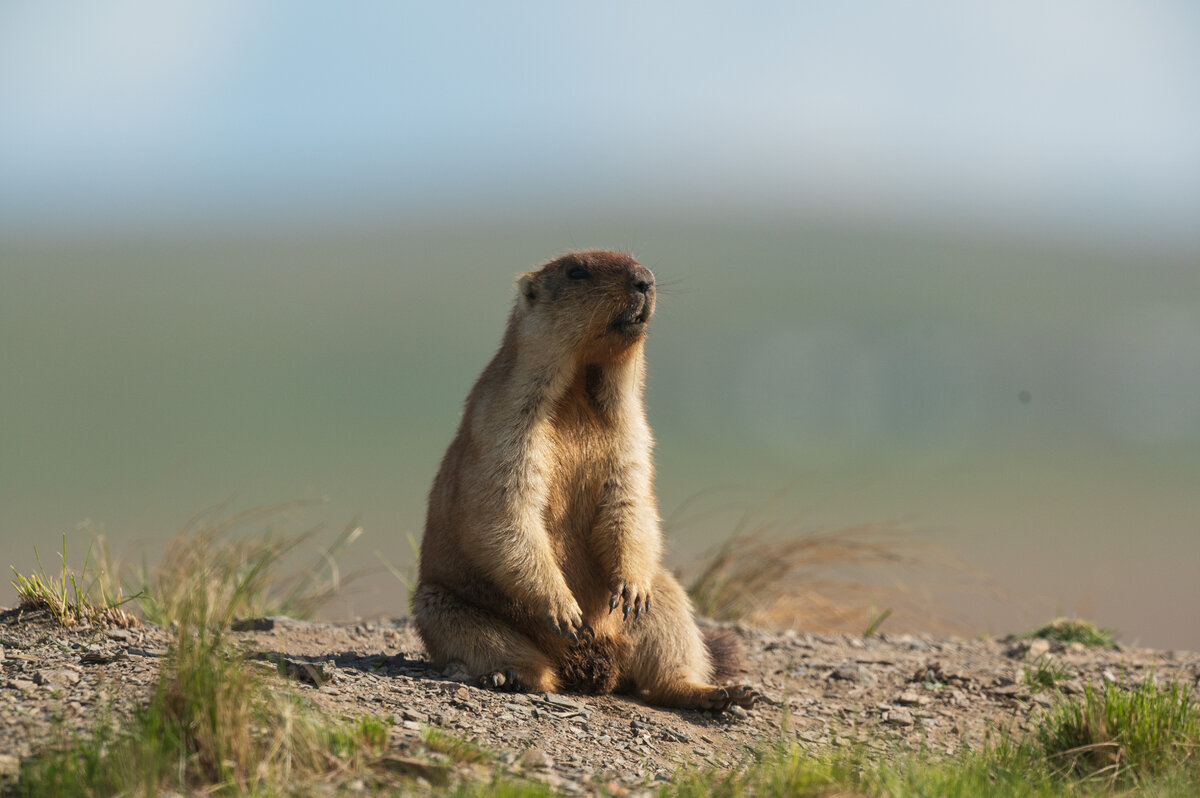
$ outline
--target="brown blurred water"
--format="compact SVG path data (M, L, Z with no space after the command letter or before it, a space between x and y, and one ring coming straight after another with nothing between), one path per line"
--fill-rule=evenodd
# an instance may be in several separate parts
M0 246L0 561L29 571L35 545L45 564L66 534L72 560L81 561L91 530L102 529L118 554L151 560L194 510L223 501L236 508L306 497L329 499L295 520L340 525L356 517L366 530L348 567L388 561L403 571L412 563L408 535L420 536L424 496L471 383L496 348L511 301L513 276L570 247L629 248L657 273L662 293L650 340L649 414L657 436L658 496L671 536L668 559L684 567L731 532L744 508L775 517L790 534L879 521L937 544L972 567L974 589L930 594L929 623L948 618L965 634L1022 632L1058 613L1082 614L1142 644L1200 650L1200 380L1200 268L1196 254L1121 250L848 226L650 223L583 230L297 231L285 236ZM365 577L331 613L402 612L405 588L392 574ZM703 511L678 513L691 500Z

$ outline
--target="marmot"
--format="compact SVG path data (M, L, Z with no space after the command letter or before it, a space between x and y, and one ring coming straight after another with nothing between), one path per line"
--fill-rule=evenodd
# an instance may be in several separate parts
M431 489L412 610L425 647L438 666L460 661L481 685L515 691L630 692L650 704L713 710L752 705L758 694L747 685L719 686L715 682L734 671L732 638L703 638L687 594L661 562L662 537L653 486L652 441L642 404L645 374L644 342L656 295L653 273L624 253L592 251L565 255L518 279L518 295L500 348L469 393L460 426Z

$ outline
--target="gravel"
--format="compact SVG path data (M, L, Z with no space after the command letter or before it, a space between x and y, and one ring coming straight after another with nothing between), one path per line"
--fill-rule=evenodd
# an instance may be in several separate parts
M392 722L389 743L381 768L443 785L459 768L486 778L487 768L503 766L569 793L585 793L603 785L615 791L641 790L670 778L682 766L728 768L744 760L752 749L784 739L813 751L862 741L883 757L918 748L949 754L981 743L990 728L1025 729L1052 702L1050 694L1023 684L1032 657L1048 657L1065 670L1064 693L1109 679L1135 684L1146 679L1200 681L1200 655L1125 647L1091 648L1048 641L982 640L886 633L869 638L728 626L741 640L747 656L741 678L759 688L764 698L755 708L719 714L648 707L628 697L501 693L475 687L462 672L440 672L428 663L410 618L376 619L349 624L317 623L274 617L240 620L233 635L265 677L287 685L335 717L379 716ZM127 718L150 694L170 639L169 631L149 625L132 629L62 629L37 612L0 611L0 767L0 776L66 732L89 732L107 713ZM497 754L490 764L432 760L422 735L431 727Z

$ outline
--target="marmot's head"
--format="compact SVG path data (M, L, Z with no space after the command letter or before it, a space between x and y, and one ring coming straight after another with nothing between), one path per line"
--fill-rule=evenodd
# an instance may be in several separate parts
M655 303L655 285L653 273L627 254L596 250L568 254L552 261L537 271L522 275L519 280L518 315L538 329L539 335L553 335L562 343L596 356L616 354L643 340Z

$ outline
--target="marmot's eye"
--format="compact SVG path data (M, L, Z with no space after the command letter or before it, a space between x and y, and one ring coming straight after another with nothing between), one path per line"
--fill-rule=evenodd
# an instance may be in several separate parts
M586 279L591 276L588 271L581 267L574 267L568 271L567 275L569 279L576 280Z

